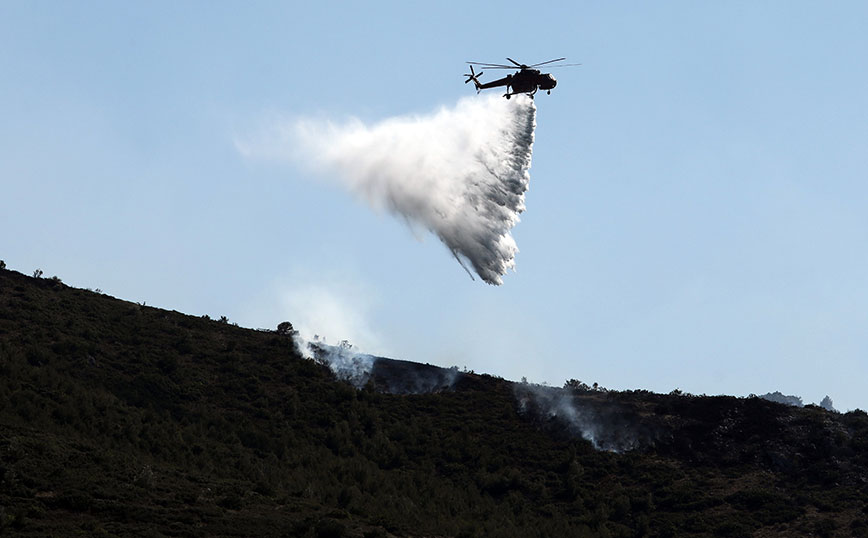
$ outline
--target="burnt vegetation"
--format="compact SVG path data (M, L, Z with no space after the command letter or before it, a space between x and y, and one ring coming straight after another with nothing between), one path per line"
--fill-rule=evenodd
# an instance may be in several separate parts
M328 367L299 356L288 323L275 331L254 330L125 301L64 285L60 280L34 278L0 267L0 535L276 536L323 537L449 536L478 537L624 536L868 536L868 417L862 410L839 415L811 405L800 409L759 399L608 391L572 380L562 389L542 388L486 376L397 361L377 362L370 382L361 390L336 380ZM597 450L574 420L576 414L605 434L630 437L630 444L613 446L620 451ZM421 376L435 379L424 394L412 394ZM552 413L551 401L575 414Z

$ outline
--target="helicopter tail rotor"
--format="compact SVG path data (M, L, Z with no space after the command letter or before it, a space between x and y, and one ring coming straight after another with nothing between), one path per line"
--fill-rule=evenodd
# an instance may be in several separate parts
M474 70L473 65L471 65L470 68L471 73L469 74L465 73L464 76L469 77L465 80L465 84L472 80L474 83L478 93L480 89L480 85L479 81L477 77L481 76L484 73L481 71L477 74Z

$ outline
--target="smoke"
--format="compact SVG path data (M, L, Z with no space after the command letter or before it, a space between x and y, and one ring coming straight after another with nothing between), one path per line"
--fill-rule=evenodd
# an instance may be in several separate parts
M529 182L536 109L532 99L520 96L508 101L496 96L463 98L452 108L445 107L428 115L395 117L368 125L354 118L341 124L309 119L292 122L269 140L251 144L238 143L243 154L290 159L304 164L325 175L338 178L345 187L377 210L385 210L414 224L423 226L438 236L466 270L465 261L486 283L500 285L507 270L514 269L517 246L510 232L525 209L524 198Z
M312 342L297 332L293 332L294 343L303 356L328 367L337 379L348 382L358 389L362 389L370 383L375 390L391 394L428 394L452 389L462 375L456 367L446 368L375 356L357 351L354 346L344 339L337 345L331 345L318 336Z
M632 411L606 399L602 393L589 392L583 397L569 390L526 383L523 382L514 386L519 412L524 416L550 425L570 436L583 438L591 443L595 449L619 453L635 449L651 443L655 435L651 424L646 424Z
M785 395L779 391L765 394L759 396L760 398L782 404L798 407L803 407L804 405L802 398L794 395Z
M277 285L269 296L269 304L276 304L276 311L271 319L280 318L293 320L294 328L305 342L324 342L326 338L334 342L345 340L359 348L380 353L388 353L388 347L369 321L378 299L375 293L360 279L351 274L341 275L322 275L315 280L306 275L293 275L294 284Z
M313 341L308 341L297 333L294 336L296 345L305 357L315 360L328 366L337 379L349 382L358 389L364 388L371 376L372 369L376 358L371 355L358 352L348 341L343 340L336 346L330 345L318 338Z
M452 390L465 374L460 373L457 367L443 368L431 365L393 359L379 358L374 362L371 374L373 385L377 390L392 394L426 394Z
M793 395L785 395L779 391L776 391L759 396L759 398L795 407L802 407L805 405L801 397ZM837 412L829 395L826 395L819 404L814 404L827 410L828 411Z

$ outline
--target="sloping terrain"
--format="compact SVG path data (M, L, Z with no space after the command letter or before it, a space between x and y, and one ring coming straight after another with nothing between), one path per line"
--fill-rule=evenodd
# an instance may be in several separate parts
M754 398L708 397L594 390L575 382L560 390L401 361L376 361L369 383L361 390L335 379L327 366L301 357L290 336L144 306L0 269L0 533L29 536L481 536L868 536L868 417L864 412L832 413L816 407L794 408Z

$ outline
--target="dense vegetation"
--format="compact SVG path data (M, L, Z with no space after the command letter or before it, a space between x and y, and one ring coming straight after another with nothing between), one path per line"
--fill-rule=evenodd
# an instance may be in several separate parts
M575 381L557 393L606 428L635 433L635 448L621 453L598 450L569 424L543 409L550 390L467 373L450 390L427 394L388 394L375 378L361 391L335 379L326 366L300 357L287 331L255 331L212 320L149 307L66 286L57 279L30 277L0 268L0 534L22 535L267 536L339 537L344 536L868 536L868 416L860 411L839 415L816 407L794 408L762 400L593 390ZM401 364L391 363L390 375L397 375Z

